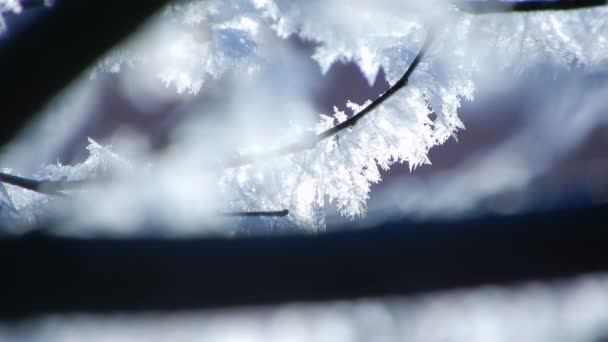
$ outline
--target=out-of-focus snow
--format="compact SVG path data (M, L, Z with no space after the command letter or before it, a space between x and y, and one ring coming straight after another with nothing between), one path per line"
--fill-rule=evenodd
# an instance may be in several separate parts
M259 16L254 7L248 0L243 0L228 2L213 0L168 5L163 11L150 21L144 30L126 43L104 57L93 70L93 74L102 71L114 73L125 72L130 77L141 77L143 82L150 82L149 74L154 75L168 87L172 86L179 93L197 94L207 77L219 78L228 71L236 71L246 76L258 70L262 61L256 55L258 29L261 23Z
M0 0L0 34L2 34L7 29L5 21L3 17L3 14L9 12L19 14L22 10L22 8L19 0Z

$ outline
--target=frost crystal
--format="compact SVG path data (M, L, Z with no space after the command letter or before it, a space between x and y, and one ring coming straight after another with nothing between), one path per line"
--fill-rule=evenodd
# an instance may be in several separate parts
M122 171L131 169L132 167L128 161L114 153L109 146L102 146L92 139L88 139L89 145L86 147L89 152L89 156L83 163L72 166L68 166L58 163L54 165L50 165L46 166L35 175L35 179L54 180L80 180L93 179L98 177L107 175L118 170Z
M3 184L0 183L0 225L4 225L8 226L13 224L17 220L18 214L6 189Z
M123 70L125 66L132 68L144 68L153 74L167 86L174 86L178 93L198 94L207 76L218 78L228 71L233 70L246 75L252 71L258 69L261 62L255 54L258 31L260 20L252 4L245 0L227 2L215 0L170 5L152 21L148 29L141 32L134 41L109 54L98 63L97 70L115 73Z
M62 181L85 180L90 180L107 175L117 170L121 172L131 169L129 162L112 152L110 148L102 146L93 140L89 138L89 144L87 148L89 152L88 158L82 163L76 165L70 166L63 165L59 163L42 167L39 171L34 174L32 178L36 180ZM0 187L0 206L4 211L13 215L18 213L22 223L33 222L41 215L44 216L49 214L46 207L56 199L45 195L40 194L11 185L7 185L7 191ZM13 173L9 170L5 170L6 173Z

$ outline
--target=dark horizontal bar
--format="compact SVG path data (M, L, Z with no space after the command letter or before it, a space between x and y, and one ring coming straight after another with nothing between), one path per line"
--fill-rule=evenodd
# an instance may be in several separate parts
M0 125L0 146L4 145L18 133L25 123L41 109L43 105L94 62L103 53L125 38L147 18L158 10L167 0L139 0L127 1L115 0L93 1L71 0L58 0L50 10L22 31L9 39L0 40L0 61L1 71L0 94L0 115L2 119Z
M495 13L518 12L549 11L564 10L572 10L583 9L592 7L603 6L607 4L606 0L559 0L549 1L543 0L535 1L501 1L490 0L486 1L462 1L454 2L454 5L463 11L474 14L486 14Z
M131 312L205 308L209 307L350 298L399 294L407 295L426 291L496 283L502 284L531 279L544 279L571 276L587 272L608 271L608 207L600 207L507 217L493 217L454 222L413 224L405 222L388 223L374 229L302 236L177 240L148 239L120 240L84 240L32 235L0 240L0 269L3 289L0 293L0 319L18 319L32 315L56 312Z
M223 213L223 215L228 216L232 216L255 217L281 217L285 216L289 214L289 211L285 209L286 210L274 211L249 211L229 212Z
M18 186L26 189L34 191L38 191L40 187L39 181L34 180L0 172L0 182Z

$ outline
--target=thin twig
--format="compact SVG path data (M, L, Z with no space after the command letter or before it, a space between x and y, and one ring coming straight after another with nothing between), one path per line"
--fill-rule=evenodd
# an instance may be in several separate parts
M6 183L36 192L48 195L62 196L64 191L79 188L90 180L66 181L36 180L26 178L0 172L0 182Z
M285 209L286 210L276 211L250 211L232 212L228 212L222 214L225 216L231 216L254 217L281 217L285 216L289 214L289 211Z
M62 191L79 188L84 184L90 182L90 180L64 181L35 180L0 172L0 183L5 183L43 194L57 196L66 196ZM289 210L283 210L279 211L254 211L230 212L222 213L222 215L227 216L263 217L281 217L289 214Z
M429 47L433 39L432 32L429 32L423 45L418 54L408 68L403 76L390 88L378 98L352 117L337 125L322 132L317 135L319 141L321 141L331 137L346 129L354 126L357 122L384 102L400 89L406 86L412 73L419 64Z
M546 11L573 10L583 9L592 7L603 6L607 4L606 0L571 0L543 1L534 0L530 1L509 2L505 1L464 1L452 2L461 11L473 14L486 14L497 13L520 12Z
M355 115L341 123L315 135L310 139L294 143L278 149L262 153L240 156L224 164L227 167L236 167L252 163L254 161L271 157L276 157L304 151L314 148L319 142L332 137L345 130L354 126L357 122L375 109L393 95L399 90L407 85L410 77L426 53L433 40L433 33L429 32L420 50L402 77L383 94Z

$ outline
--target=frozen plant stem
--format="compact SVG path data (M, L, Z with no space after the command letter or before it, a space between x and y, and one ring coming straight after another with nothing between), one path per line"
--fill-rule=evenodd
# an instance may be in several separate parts
M256 211L246 212L248 211L240 212L226 212L222 214L225 216L230 216L253 217L281 217L286 216L290 213L289 212L288 210L283 210L279 211Z
M224 164L225 167L229 168L242 166L256 161L261 159L281 156L312 149L320 142L326 139L330 138L347 129L352 127L361 119L374 110L399 90L407 85L410 77L426 53L433 40L433 32L429 31L420 50L404 74L398 81L379 97L356 114L350 118L324 131L317 134L311 139L300 141L278 149L262 153L240 156Z
M574 10L600 6L603 6L607 4L606 0L558 0L554 1L538 0L532 1L521 1L517 2L497 1L460 1L452 3L463 12L474 14L507 13L505 12L524 12L545 11Z
M77 188L84 184L86 180L78 181L49 181L45 180L41 181L25 178L1 172L0 173L0 182L6 183L43 194L60 196L65 195L62 191Z
M62 191L79 188L85 183L91 180L65 181L54 181L46 180L42 181L25 178L0 172L0 182L5 183L43 194L57 196L66 196ZM289 210L282 210L280 211L257 211L249 212L245 211L239 212L227 212L221 214L227 216L256 217L282 217L289 214Z

